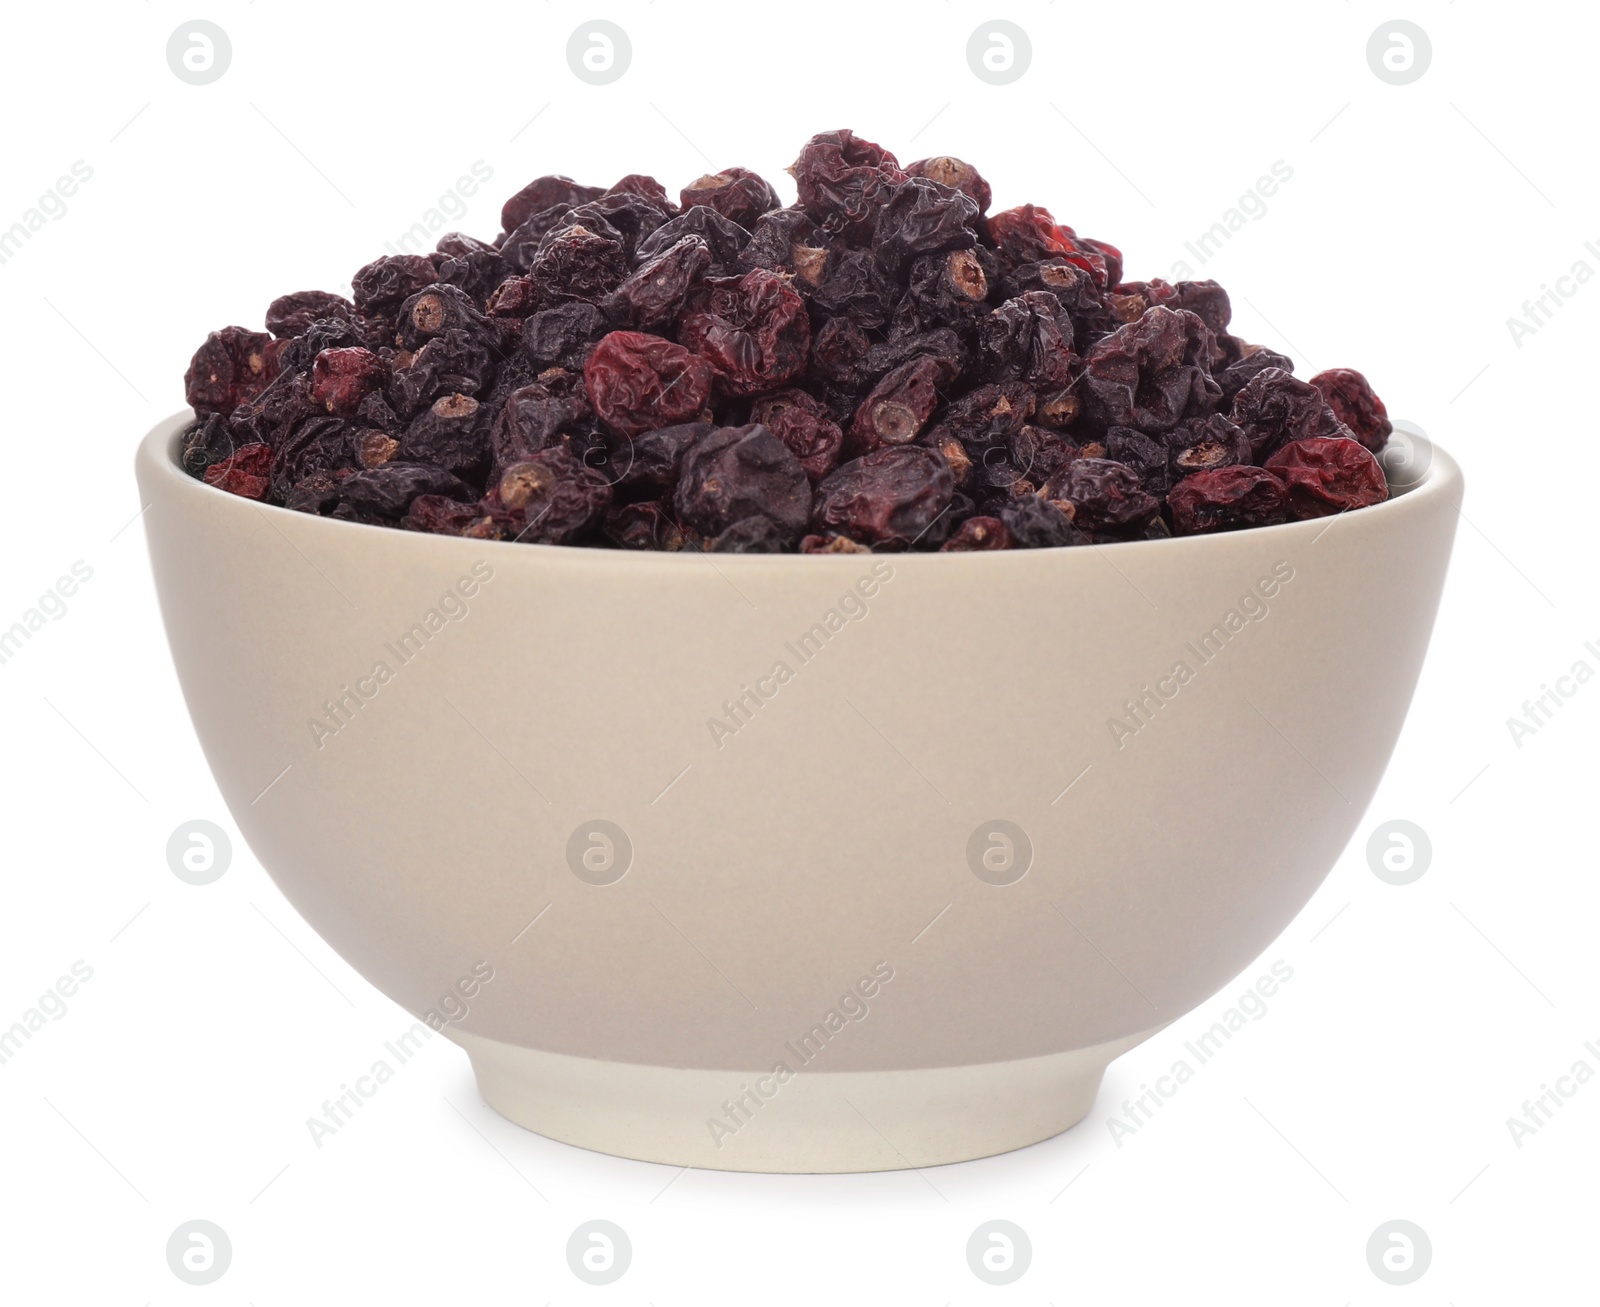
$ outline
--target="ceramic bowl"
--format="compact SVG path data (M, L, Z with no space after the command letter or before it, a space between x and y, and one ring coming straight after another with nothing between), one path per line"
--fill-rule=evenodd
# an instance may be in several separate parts
M848 556L676 555L474 541L368 527L262 506L189 479L175 462L182 413L152 430L136 456L155 580L177 670L198 737L240 833L305 920L372 985L466 1049L485 1100L512 1121L561 1141L650 1161L736 1170L847 1171L918 1167L993 1154L1051 1137L1087 1114L1108 1063L1233 981L1304 906L1355 831L1397 740L1429 641L1463 490L1454 460L1412 438L1415 483L1384 504L1337 517L1206 537L1036 551Z

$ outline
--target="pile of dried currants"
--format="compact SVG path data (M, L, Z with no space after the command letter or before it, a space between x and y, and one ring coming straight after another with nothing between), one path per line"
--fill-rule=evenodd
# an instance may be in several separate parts
M1121 253L1027 204L989 215L990 187L969 163L941 156L902 166L881 147L843 130L813 136L791 168L799 202L786 207L765 179L739 167L699 178L672 201L654 178L631 174L606 190L542 176L507 200L494 244L448 233L430 255L385 255L353 275L353 300L317 290L286 295L268 307L265 334L234 326L209 335L184 378L196 419L181 438L188 473L237 495L337 519L485 539L641 549L827 553L1035 548L1198 534L1332 514L1388 498L1377 453L1392 430L1383 405L1359 372L1336 368L1300 381L1289 358L1229 334L1230 300L1215 281L1123 281Z

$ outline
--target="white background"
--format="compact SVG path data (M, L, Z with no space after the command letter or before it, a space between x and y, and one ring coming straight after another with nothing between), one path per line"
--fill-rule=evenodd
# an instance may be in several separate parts
M1385 85L1364 56L1388 3L1143 5L1066 2L692 6L664 0L420 6L151 2L8 7L3 18L1 229L82 159L94 176L0 271L0 361L7 403L0 519L0 627L15 621L78 559L94 569L66 609L0 669L6 845L0 931L0 1029L81 959L94 971L67 1007L0 1069L0 1301L23 1303L530 1303L1119 1301L1471 1304L1593 1300L1600 1079L1585 1085L1519 1149L1505 1122L1600 1042L1594 830L1596 683L1518 748L1505 721L1600 641L1595 549L1597 282L1518 346L1506 321L1581 258L1600 272L1592 65L1600 22L1580 7L1418 2L1400 13L1431 36L1432 66L1411 86ZM1092 1116L1068 1134L1009 1156L921 1173L795 1178L688 1172L591 1155L518 1130L480 1103L463 1054L437 1038L319 1150L304 1124L412 1023L306 929L241 844L221 881L196 889L168 871L164 845L177 824L201 816L233 829L188 726L155 608L130 464L137 438L182 403L181 372L208 329L259 320L275 294L347 281L481 159L494 173L456 227L492 238L502 198L546 171L603 184L637 170L676 188L715 166L753 166L793 196L782 170L811 132L846 125L908 159L948 152L976 161L1003 207L1029 200L1126 252L1130 277L1161 275L1278 159L1294 176L1204 269L1233 291L1236 331L1294 356L1301 376L1335 364L1364 369L1396 416L1419 423L1465 465L1469 496L1432 651L1398 753L1356 838L1300 919L1224 993L1113 1065ZM1267 1010L1119 1148L1106 1121L1278 958L1294 970ZM1033 1266L1010 1288L987 1288L966 1267L966 1237L989 1218L1014 1220L1032 1236ZM1366 835L1390 817L1419 822L1434 844L1430 870L1410 887L1385 885L1367 867ZM597 1216L629 1231L633 1266L610 1288L581 1285L565 1264L568 1233ZM215 1286L179 1284L164 1259L168 1233L197 1216L229 1232L234 1262ZM1417 1284L1391 1288L1367 1268L1368 1234L1396 1216L1428 1231L1434 1262ZM598 16L628 31L633 64L612 86L583 85L565 63L569 33ZM187 86L167 68L168 35L197 16L228 31L234 59L214 85ZM969 34L999 16L1031 35L1032 65L1015 84L991 87L968 71Z

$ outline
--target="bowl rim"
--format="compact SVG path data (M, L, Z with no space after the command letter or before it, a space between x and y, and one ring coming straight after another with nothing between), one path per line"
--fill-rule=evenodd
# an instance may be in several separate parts
M636 567L647 558L652 565L685 566L691 560L713 561L717 568L848 566L870 556L893 560L896 566L943 556L941 567L951 567L953 558L995 560L978 566L1008 567L1023 559L1067 555L1086 557L1109 548L1130 559L1134 550L1223 548L1223 542L1246 539L1277 540L1287 545L1295 535L1320 534L1333 522L1351 515L1374 526L1426 510L1443 496L1460 496L1464 475L1455 459L1413 423L1406 423L1406 436L1427 450L1428 462L1417 481L1396 488L1390 479L1391 497L1382 503L1325 516L1239 530L1152 539L1025 549L962 551L953 555L934 550L835 555L786 553L716 554L700 551L632 550L458 537L324 517L230 494L184 472L179 459L179 437L197 415L187 406L158 421L139 442L134 465L182 485L178 492L213 497L244 509L290 518L302 527L346 533L352 542L379 534L435 542L429 547L512 550L524 556L531 547L545 552L535 556Z

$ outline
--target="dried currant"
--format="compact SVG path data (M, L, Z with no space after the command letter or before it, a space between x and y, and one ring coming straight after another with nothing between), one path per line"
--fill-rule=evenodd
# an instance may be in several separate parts
M509 466L501 474L493 493L498 506L508 517L510 539L526 543L570 544L600 522L612 501L612 487L603 475L587 467L563 447L542 450L527 460Z
M1191 535L1281 523L1286 520L1288 495L1285 485L1277 476L1263 468L1249 465L1234 465L1190 474L1173 487L1167 499L1174 535Z
M1388 486L1382 469L1372 452L1355 439L1310 437L1283 445L1266 461L1265 468L1284 482L1288 489L1289 513L1296 519L1320 517L1381 503L1388 498Z
M1068 463L1041 487L1042 498L1054 502L1066 501L1073 505L1073 521L1076 526L1094 533L1119 533L1142 527L1158 513L1161 501L1144 489L1140 476L1132 467L1108 459L1080 458Z
M1261 464L1283 444L1312 437L1347 437L1352 434L1336 417L1318 389L1278 368L1267 368L1258 373L1235 395L1230 416L1250 441L1253 460Z
M329 413L350 417L357 412L363 399L370 393L383 387L387 369L380 358L360 346L325 350L317 355L313 365L311 394L314 401L324 406Z
M813 489L794 454L762 424L716 429L688 448L683 457L674 497L677 520L705 536L716 536L745 519L755 516L768 518L786 540L795 541L803 533L811 514Z
M666 339L638 332L616 331L605 336L593 349L584 367L585 386L592 408L613 431L628 437L659 427L675 424L697 416L710 396L713 374L711 365L702 356Z
M790 389L762 396L751 406L751 421L763 424L791 450L814 485L837 466L844 437L842 428L830 419L825 406L805 391Z
M1116 425L1152 433L1168 431L1186 416L1199 416L1214 409L1221 391L1209 373L1207 360L1214 345L1214 336L1194 313L1157 306L1147 309L1139 318L1098 341L1085 356L1081 388L1084 393L1084 416L1091 432L1102 432Z
M882 147L845 130L817 134L808 141L789 170L796 183L800 207L829 232L840 232L852 238L863 238L869 234L879 206L886 200L889 189L905 179L894 156Z
M954 478L948 465L936 452L916 445L877 450L842 465L818 484L812 520L815 531L844 534L865 545L904 549L916 544L948 509L954 496Z
M1014 546L1009 530L1002 519L988 516L972 516L963 521L951 536L941 547L941 552L969 552L1003 550Z
M749 396L784 385L804 368L810 345L810 325L803 301L781 275L757 268L739 277L710 280L703 304L685 313L677 331L680 343L704 357L711 365L719 391L730 396Z
M271 337L235 325L210 333L193 358L184 379L186 400L197 414L218 413L228 417L241 404L259 395L275 377L277 370L270 362L274 355Z
M211 465L205 470L203 478L207 484L246 498L261 499L266 494L273 457L273 450L265 444L252 444L241 448L226 458Z
M311 323L321 319L338 318L354 323L356 313L354 305L342 296L322 291L302 291L279 297L272 302L266 313L265 327L276 338L289 338L301 334Z
M1323 371L1310 378L1310 384L1320 392L1336 417L1348 428L1365 448L1374 453L1381 451L1393 429L1383 402L1374 392L1364 375L1354 369L1336 368Z
M765 213L780 206L781 202L773 188L760 175L740 167L733 167L717 173L704 175L683 188L680 194L680 205L686 213L696 206L705 206L747 230Z

